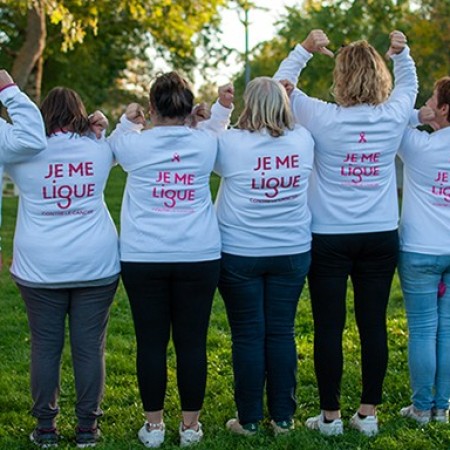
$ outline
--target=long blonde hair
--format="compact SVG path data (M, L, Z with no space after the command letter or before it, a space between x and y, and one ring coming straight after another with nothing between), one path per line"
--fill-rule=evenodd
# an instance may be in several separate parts
M271 136L276 137L283 135L286 129L293 129L294 125L294 121L290 106L289 99L285 89L279 82L267 77L259 77L252 80L247 86L244 93L244 99L245 105L237 123L238 128L253 131L258 131L263 129L267 129Z
M354 42L342 48L337 54L334 72L334 81L332 91L336 102L340 105L345 107L363 104L377 105L382 103L387 100L392 88L392 77L383 59L377 51L365 40Z

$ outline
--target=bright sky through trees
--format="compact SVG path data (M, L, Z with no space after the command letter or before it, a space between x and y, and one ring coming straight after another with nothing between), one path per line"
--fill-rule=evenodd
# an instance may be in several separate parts
M301 3L301 0L253 0L256 8L249 10L249 46L250 50L262 41L272 39L276 32L275 24L279 19L282 14L285 14L285 6L293 6ZM222 42L224 46L232 48L243 54L245 50L245 28L239 19L243 19L243 12L235 8L223 10L221 14L222 23L221 28L222 32ZM208 78L219 85L228 82L234 74L243 70L244 64L237 56L231 57L226 65L222 65L217 69L212 69L208 70ZM197 72L195 75L195 82L197 86L203 83L203 77Z

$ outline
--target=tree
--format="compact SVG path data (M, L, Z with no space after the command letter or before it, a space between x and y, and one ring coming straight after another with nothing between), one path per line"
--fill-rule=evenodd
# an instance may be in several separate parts
M431 93L434 80L450 73L450 61L448 57L448 50L450 42L450 2L446 0L428 0L420 2L405 0L347 0L329 1L307 0L297 7L288 7L279 24L279 32L277 37L260 45L254 52L251 64L252 76L272 76L281 61L296 44L302 41L310 30L317 28L323 29L331 40L330 48L336 52L341 46L358 39L366 39L383 55L387 49L388 35L394 29L399 29L405 32L408 37L413 57L416 61L421 88L418 104L422 105L424 101ZM330 92L334 62L331 58L316 56L309 64L300 81L300 87L310 95L325 99L332 100ZM243 90L243 74L239 74L236 80L237 98Z
M228 0L198 0L194 2L189 0L0 0L0 21L2 31L0 37L3 53L0 60L3 64L9 60L13 75L21 87L26 86L34 69L35 73L33 79L35 94L39 96L43 69L51 58L56 56L60 48L68 57L61 57L59 61L70 59L80 43L90 44L91 50L102 52L92 54L96 64L90 64L93 71L97 63L108 64L111 59L115 69L121 56L120 67L124 69L129 58L134 57L144 58L143 47L150 44L176 64L190 70L196 63L195 51L197 47L213 47L214 41L211 37L220 21L216 10ZM57 52L54 46L55 41L59 43L60 47ZM119 50L125 53L116 57ZM75 55L79 63L81 55ZM98 56L104 60L99 61Z

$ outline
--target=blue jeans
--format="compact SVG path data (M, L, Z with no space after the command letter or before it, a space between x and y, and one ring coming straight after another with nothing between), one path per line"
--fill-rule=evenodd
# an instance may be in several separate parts
M296 406L295 394L296 384L297 356L294 337L294 322L298 302L310 264L310 252L300 254L269 257L246 257L223 254L219 290L224 300L231 329L233 346L232 350L235 387L235 399L241 424L257 422L263 418L263 401L264 387L266 383L268 409L271 417L275 422L292 419Z
M450 255L431 255L409 252L400 252L399 265L399 271L405 303L409 332L409 362L411 386L413 391L412 400L415 407L420 410L429 410L434 407L441 409L449 409L450 387ZM441 280L447 285L446 293L438 299L438 285Z

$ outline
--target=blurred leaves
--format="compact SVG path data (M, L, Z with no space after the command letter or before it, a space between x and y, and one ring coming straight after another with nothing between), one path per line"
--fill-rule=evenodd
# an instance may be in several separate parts
M330 1L306 0L293 7L287 7L278 24L278 36L272 40L264 42L254 49L251 64L252 77L261 76L271 76L277 69L280 62L296 44L303 41L311 29L324 29L331 41L330 48L335 51L353 40L366 39L383 55L389 46L389 33L396 28L403 31L408 37L412 55L416 62L421 88L417 105L422 105L432 92L434 81L442 76L450 74L450 60L449 56L450 40L450 0L429 0L421 1L399 0L344 0ZM300 88L310 95L332 101L330 92L334 62L330 59L317 54L310 62L300 81ZM236 97L240 97L244 87L244 74L240 73L236 80Z

